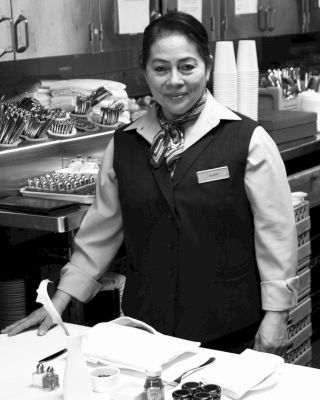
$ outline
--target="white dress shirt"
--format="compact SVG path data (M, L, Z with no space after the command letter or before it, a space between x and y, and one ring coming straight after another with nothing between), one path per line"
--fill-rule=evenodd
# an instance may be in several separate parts
M267 310L285 310L297 305L298 280L296 276L297 260L297 235L292 200L284 164L275 143L262 127L258 126L254 132L250 143L244 180L246 192L251 206L254 218L255 245L257 261L261 282L262 309ZM118 195L117 181L113 167L114 142L112 137L105 151L101 168L98 178L96 199L88 211L75 238L75 250L69 263L62 269L59 289L86 303L100 290L101 286L98 280L105 273L123 241L122 218ZM185 135L184 150L191 146L223 120L241 120L239 116L216 101L208 91L207 100L203 111L197 120L185 127ZM151 144L160 127L154 109L129 125L126 130L133 128Z

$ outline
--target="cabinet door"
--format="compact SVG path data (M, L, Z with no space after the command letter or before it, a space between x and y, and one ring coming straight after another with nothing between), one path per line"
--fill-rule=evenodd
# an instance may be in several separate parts
M302 29L302 19L301 0L275 0L269 1L269 5L267 8L267 35L271 35L274 36L278 35L295 34L300 33Z
M104 52L119 50L120 58L122 55L121 50L139 47L142 39L142 33L132 35L126 34L116 34L114 17L116 13L115 10L116 5L114 0L92 0L92 19L93 41L93 52L103 51ZM100 43L97 34L101 29L102 37ZM113 60L116 66L117 64L117 60Z
M205 27L208 33L209 39L210 41L214 41L219 40L220 36L220 4L218 0L202 0L202 17L201 21ZM163 8L164 13L174 10L178 10L178 0L166 0L162 2ZM192 9L192 3L191 6Z
M289 34L293 34L301 32L302 21L300 0L258 0L257 5L257 13L245 14L235 14L237 0L220 0L221 4L221 38L230 40L237 39L244 39L252 37L272 36Z
M264 36L266 32L265 3L266 0L259 0L258 3L256 13L236 13L237 0L220 0L221 13L220 28L220 36L221 40L247 39L245 38Z
M13 45L12 28L12 24L10 4L10 0L1 0L0 11L0 61L13 60Z
M16 46L16 59L22 59L84 53L90 50L89 42L90 2L85 0L12 0L12 13L15 24L15 28L17 41Z
M308 30L310 32L319 32L320 30L320 4L319 0L309 0L307 13L308 12L307 18L309 23Z

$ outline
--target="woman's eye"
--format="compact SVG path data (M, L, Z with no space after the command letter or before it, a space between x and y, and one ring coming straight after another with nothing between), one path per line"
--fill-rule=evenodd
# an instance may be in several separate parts
M184 72L190 72L196 67L192 64L184 64L180 66L179 69Z
M160 66L157 66L153 69L158 73L162 73L166 72L167 68L164 66L158 65Z

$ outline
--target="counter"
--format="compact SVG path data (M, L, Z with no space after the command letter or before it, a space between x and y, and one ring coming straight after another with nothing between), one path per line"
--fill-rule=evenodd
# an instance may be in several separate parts
M57 326L42 337L37 336L35 329L13 337L7 337L7 335L0 335L0 372L1 400L44 400L48 399L59 400L63 399L63 375L65 364L65 358L56 359L49 363L60 376L61 387L53 392L46 392L31 386L32 376L38 360L65 347L65 337L62 328ZM303 399L312 400L319 400L319 390L320 370L308 367L299 366L285 363L280 367L277 379L273 385L260 390L251 390L240 399L243 400L299 400ZM200 348L197 353L179 363L168 363L164 369L163 375L164 379L171 380L190 367L191 361L193 366L200 365L199 358L206 359L213 355L217 361L205 369L197 372L184 379L200 381L205 376L209 376L214 384L215 369L226 363L232 364L237 354ZM121 378L125 382L134 382L136 390L143 387L144 379L144 374L131 372L121 368ZM67 324L68 328L72 334L84 332L91 328L75 325ZM103 393L93 393L89 400L97 400L110 398ZM167 400L172 399L171 390L167 388L165 398ZM87 368L91 369L100 365L89 363ZM223 394L222 400L229 400ZM127 396L125 400L130 400Z

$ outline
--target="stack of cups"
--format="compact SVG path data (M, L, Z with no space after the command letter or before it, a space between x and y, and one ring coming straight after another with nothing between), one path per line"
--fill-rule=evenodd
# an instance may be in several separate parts
M237 112L237 70L234 49L232 41L216 41L213 80L213 87L215 99L224 105Z
M256 48L256 44L254 40L239 40L238 46L237 57L238 87L238 111L254 120L258 120L258 91L259 73Z

